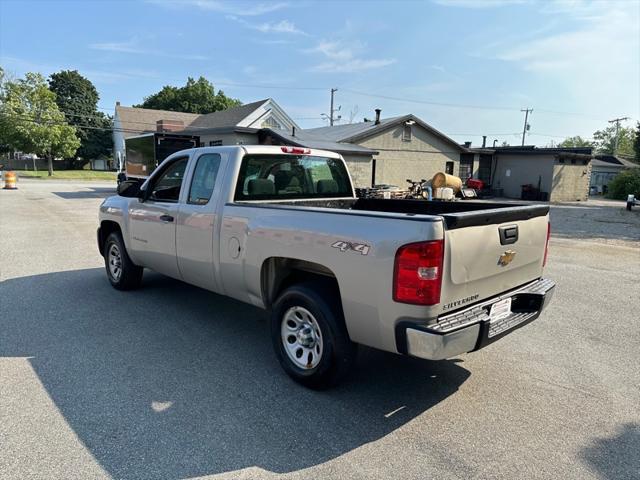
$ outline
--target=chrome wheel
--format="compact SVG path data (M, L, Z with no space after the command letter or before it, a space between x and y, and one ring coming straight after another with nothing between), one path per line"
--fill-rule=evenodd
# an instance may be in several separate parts
M122 260L121 253L118 246L116 244L112 244L109 246L107 258L109 272L111 276L114 281L119 281L122 274Z
M322 357L323 349L323 342L320 327L313 315L306 309L302 307L296 306L288 309L283 316L281 324L281 340L285 351L290 360L298 367L306 370L315 368L319 363Z

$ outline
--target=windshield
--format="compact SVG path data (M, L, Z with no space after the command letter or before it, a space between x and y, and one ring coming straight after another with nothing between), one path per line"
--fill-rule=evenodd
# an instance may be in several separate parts
M343 162L339 159L316 156L298 155L280 155L245 155L241 165L235 192L235 200L271 200L300 198L352 197L353 194L349 177Z

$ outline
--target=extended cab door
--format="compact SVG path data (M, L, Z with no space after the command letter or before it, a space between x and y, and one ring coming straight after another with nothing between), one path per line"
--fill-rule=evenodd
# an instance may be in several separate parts
M218 255L219 233L216 229L218 224L218 205L220 198L221 183L223 178L222 163L224 153L203 153L193 159L188 185L185 201L180 203L177 222L176 241L178 266L184 281L214 291L219 292L216 267L219 261Z
M181 279L176 258L176 219L178 215L178 207L189 157L184 156L173 159L163 166L161 170L151 178L146 188L150 192L144 202L132 203L129 217L131 241L130 245L137 264L175 278Z

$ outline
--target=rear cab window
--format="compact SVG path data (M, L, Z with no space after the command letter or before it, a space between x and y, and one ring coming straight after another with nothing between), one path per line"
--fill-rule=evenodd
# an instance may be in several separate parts
M235 191L235 201L265 200L282 200L300 198L341 198L353 196L351 184L348 173L343 162L339 159L317 156L284 154L280 155L266 154L247 154L242 160Z

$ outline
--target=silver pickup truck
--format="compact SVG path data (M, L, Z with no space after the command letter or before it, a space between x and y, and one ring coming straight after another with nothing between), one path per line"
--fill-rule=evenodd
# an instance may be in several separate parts
M232 146L189 149L169 156L144 183L126 181L118 187L119 195L107 198L99 208L98 249L104 258L107 276L113 287L123 290L140 287L144 267L270 311L272 343L282 367L295 380L314 389L334 385L354 366L357 344L436 361L477 350L537 318L552 296L555 283L542 277L550 234L548 206L477 202L431 202L420 200L356 199L349 173L341 156L332 152L280 146Z

